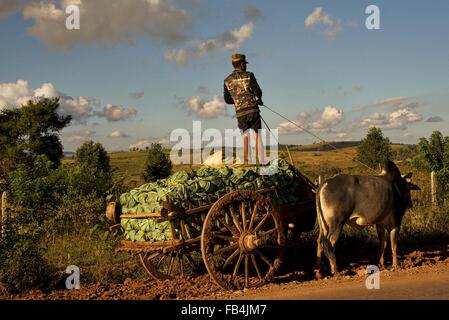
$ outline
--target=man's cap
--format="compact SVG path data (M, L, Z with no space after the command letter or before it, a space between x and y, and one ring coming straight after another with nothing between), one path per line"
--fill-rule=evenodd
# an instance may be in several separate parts
M248 64L248 61L246 61L246 56L243 54L233 54L232 57L232 63L243 62L247 64Z

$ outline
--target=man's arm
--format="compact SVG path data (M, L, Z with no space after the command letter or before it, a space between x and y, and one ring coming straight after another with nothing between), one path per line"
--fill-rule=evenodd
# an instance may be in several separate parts
M232 97L225 83L224 85L224 99L227 104L234 104L233 98Z
M255 95L258 99L260 103L258 104L262 104L262 91L253 73L251 73L250 80L250 86L251 90Z

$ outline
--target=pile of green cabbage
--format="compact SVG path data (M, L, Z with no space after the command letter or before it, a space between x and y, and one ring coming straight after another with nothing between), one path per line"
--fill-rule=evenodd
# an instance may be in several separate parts
M154 182L148 183L121 195L120 202L123 214L136 214L154 212L161 212L162 208L161 203L168 200L177 207L187 210L190 202L192 208L214 202L220 197L229 192L242 189L255 190L271 187L276 187L277 192L271 193L273 202L278 205L296 202L300 200L295 193L300 182L295 177L295 172L284 159L278 159L271 162L267 169L275 170L273 175L259 175L259 167L235 168L226 166L219 168L202 167L191 171L178 171L167 178ZM172 239L169 222L156 223L152 217L143 219L122 219L121 224L125 232L125 239L133 241L159 241ZM188 227L187 231L190 238L201 234L200 227L196 228Z

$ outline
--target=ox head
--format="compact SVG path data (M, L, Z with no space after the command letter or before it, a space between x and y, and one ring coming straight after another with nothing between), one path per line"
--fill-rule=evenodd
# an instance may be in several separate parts
M394 186L396 190L400 196L406 208L412 208L411 190L421 190L418 186L412 183L412 179L413 173L409 173L405 175L401 175L399 168L397 167L395 163L391 161L386 161L388 162L383 163L381 167L381 171L380 175L393 182Z
M412 179L413 173L411 173L411 172L407 174L402 176L403 183L405 183L405 199L406 207L408 208L412 208L413 205L411 197L411 190L421 190L420 187L415 184L412 183Z

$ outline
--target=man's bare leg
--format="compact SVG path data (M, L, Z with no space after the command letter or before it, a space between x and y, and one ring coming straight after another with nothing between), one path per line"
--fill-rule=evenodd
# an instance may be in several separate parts
M247 164L248 162L248 141L249 139L248 134L246 131L243 135L244 154L244 164Z
M264 157L264 152L261 137L258 131L255 131L256 141L256 153L258 158L259 164L265 164Z

